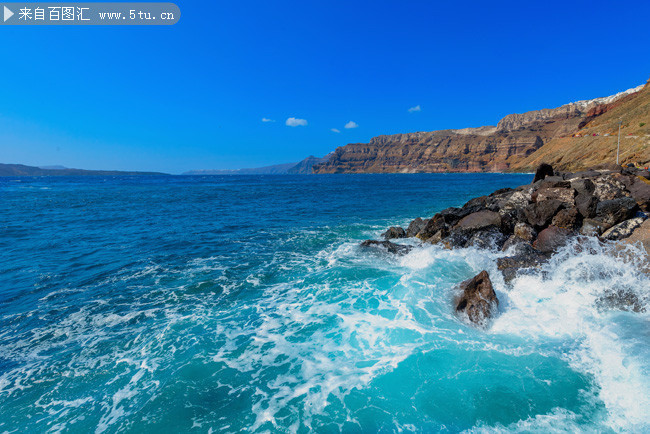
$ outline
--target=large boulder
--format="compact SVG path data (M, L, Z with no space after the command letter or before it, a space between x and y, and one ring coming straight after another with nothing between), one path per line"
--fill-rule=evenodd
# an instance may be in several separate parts
M650 219L646 219L638 228L636 228L630 236L622 240L623 242L628 243L635 244L640 243L644 248L649 255L650 253Z
M492 227L501 227L501 218L498 212L484 210L473 213L461 219L454 228L463 231L475 231Z
M603 239L615 241L630 237L632 235L636 228L640 227L647 218L643 216L641 217L636 217L622 222L614 226L603 233L602 236Z
M361 247L368 248L373 248L386 251L390 253L395 254L404 255L410 252L414 248L411 246L398 244L388 241L366 240L361 243Z
M460 288L462 292L456 301L456 312L465 314L472 323L478 326L485 326L488 320L496 314L498 309L498 300L488 273L487 271L483 270L478 275L471 279L465 281L460 284Z
M414 219L409 225L406 231L406 236L409 237L414 237L425 227L429 220L418 217L418 218Z
M544 228L551 223L552 219L556 214L564 205L560 200L546 200L545 201L534 203L527 206L524 210L524 212L527 222L537 230Z
M592 179L595 185L594 194L599 201L611 200L627 196L625 185L613 176L609 174Z
M401 227L390 227L387 231L381 234L384 239L387 240L399 238L405 238L406 236L406 231Z
M575 198L576 207L580 213L583 218L593 218L596 214L596 210L598 203L597 197L592 194L583 193L579 193Z
M550 226L539 233L538 237L533 244L533 247L537 250L543 253L551 253L564 246L567 242L571 234L571 231L566 229L555 226Z
M463 217L467 215L462 209L456 208L448 208L436 214L424 224L424 226L416 236L422 240L425 241L440 231L447 231Z
M544 163L543 163L538 166L533 181L533 183L544 179L549 176L553 176L554 175L554 171L552 166L548 164Z
M570 208L561 210L552 218L552 225L557 227L572 230L579 228L582 222L582 218L577 208Z
M636 201L630 197L623 197L615 199L602 201L598 203L596 211L596 219L602 222L607 226L611 227L634 216L638 208Z
M640 177L633 177L632 181L628 187L628 190L641 209L644 211L650 211L650 181Z
M581 228L578 232L582 235L589 236L599 236L605 232L609 227L601 222L593 219L584 219Z

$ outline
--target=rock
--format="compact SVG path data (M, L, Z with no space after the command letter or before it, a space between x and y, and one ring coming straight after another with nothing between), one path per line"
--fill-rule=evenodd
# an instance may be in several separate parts
M642 177L640 178L645 178L646 180L650 180L650 171L646 170L641 170L637 172L637 176Z
M598 199L593 195L585 193L584 194L580 193L575 198L575 203L576 207L580 213L583 218L591 218L595 217L596 213L596 209L598 204Z
M617 310L630 311L638 313L642 313L646 311L645 307L636 294L630 290L626 289L609 289L601 296L596 301L596 306L601 310Z
M390 227L387 231L381 234L384 238L386 240L394 239L399 238L405 238L406 236L406 232L403 228L399 227Z
M418 217L410 223L406 231L406 236L409 237L414 237L425 227L429 220Z
M529 225L525 223L520 222L515 225L514 230L514 235L519 238L529 242L532 242L535 238L537 234L535 230Z
M478 275L471 279L465 281L460 284L461 294L456 301L456 312L466 314L468 319L475 325L480 326L485 326L488 320L496 314L498 309L498 300L488 273L487 271L483 270Z
M619 173L622 171L622 167L618 164L614 163L605 163L599 165L594 168L600 171L606 171Z
M591 196L594 194L596 187L594 183L589 179L575 179L570 182L571 187L576 191L578 195L582 194Z
M519 270L524 269L539 268L548 258L547 256L537 251L528 242L519 242L513 246L511 251L512 255L510 256L497 259L497 268L502 271L506 283L508 283L515 278Z
M427 222L417 235L417 237L423 240L427 240L438 232L442 230L448 231L452 225L456 224L460 219L466 215L460 208L447 208L428 220Z
M573 180L579 179L592 178L596 177L600 175L600 172L596 171L597 170L589 169L591 170L577 172L568 174L567 175L565 179L570 180L573 182Z
M502 247L501 250L505 252L512 248L517 246L522 243L526 243L530 244L529 242L515 235L511 235L505 242Z
M464 231L474 231L491 227L500 227L501 223L501 218L499 213L491 211L478 211L467 216L460 220L454 228Z
M596 211L596 220L603 222L606 226L610 227L615 225L634 216L638 208L636 201L632 198L628 197L624 197L616 199L602 201L598 203Z
M564 246L567 242L571 233L569 230L555 226L549 226L549 227L540 232L537 238L533 244L533 247L537 250L543 253L551 253Z
M388 241L365 240L361 244L362 247L370 248L385 249L390 253L395 254L404 255L410 252L414 248L411 246L398 244Z
M574 205L574 200L576 192L573 188L569 187L557 187L541 186L532 194L532 202L540 202L548 200L558 200L570 206Z
M638 243L642 244L647 253L650 254L650 219L646 219L638 228L637 227L629 237L622 240L625 243L629 243L634 244Z
M557 212L563 207L563 203L558 200L545 200L545 201L534 203L527 206L524 210L527 222L536 229L541 229L548 225Z
M511 194L507 198L501 205L501 209L514 209L523 208L530 203L533 190L533 188L525 185L523 189L517 189Z
M426 243L435 244L439 243L443 240L442 239L449 235L447 234L449 233L443 233L443 229L437 232L437 233L425 240Z
M614 226L606 231L602 234L602 238L608 240L614 241L619 240L630 237L636 228L640 227L646 219L644 215L643 217L637 217L626 220Z
M650 182L639 177L633 177L632 181L628 187L628 190L641 209L644 211L650 211Z
M553 168L550 164L543 163L538 166L533 181L533 183L538 182L536 181L542 180L548 176L553 176L554 174Z
M481 230L474 233L466 243L464 247L475 247L485 249L491 249L500 250L507 238L499 229L491 228L486 230Z
M595 187L594 195L596 196L599 201L611 200L627 196L625 190L625 186L611 175L603 175L593 180Z
M552 225L562 228L573 230L580 227L582 220L581 216L577 208L569 208L560 210L555 216L552 221Z
M609 227L598 221L593 219L584 219L582 226L579 232L581 235L590 236L599 236L606 231Z

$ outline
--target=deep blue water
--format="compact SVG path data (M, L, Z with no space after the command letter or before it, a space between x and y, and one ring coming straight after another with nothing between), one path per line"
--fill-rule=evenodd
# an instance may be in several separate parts
M358 248L359 241L377 237L388 225L400 225L497 189L531 182L531 175L475 174L414 175L58 178L0 178L0 432L235 432L240 430L281 432L508 431L647 431L650 427L650 321L648 314L597 310L595 300L606 289L624 288L637 292L647 306L648 279L632 260L606 253L597 243L577 254L568 248L537 274L522 276L506 286L494 264L499 252L425 246L401 258ZM453 315L451 304L456 284L485 268L491 273L500 301L500 313L488 330L476 330Z

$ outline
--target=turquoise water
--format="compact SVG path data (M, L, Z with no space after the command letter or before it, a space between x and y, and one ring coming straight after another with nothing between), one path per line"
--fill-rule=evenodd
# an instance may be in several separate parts
M650 319L648 314L598 309L596 299L608 290L634 291L648 308L648 278L638 271L636 250L624 262L594 241L576 250L570 245L538 273L517 278L510 287L504 283L494 264L499 252L464 249L450 251L434 246L418 248L402 258L358 248L359 241L377 237L388 225L400 225L496 189L530 182L531 175L474 174L440 175L377 175L107 178L0 178L0 432L309 432L460 432L539 432L558 431L641 432L650 430ZM452 302L456 284L485 268L491 273L500 302L500 314L486 331L474 329L453 315Z

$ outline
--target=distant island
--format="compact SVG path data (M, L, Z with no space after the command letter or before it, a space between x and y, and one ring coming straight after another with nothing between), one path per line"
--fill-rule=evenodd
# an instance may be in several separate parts
M154 172L123 171L101 170L89 170L68 168L61 166L48 166L38 167L19 164L4 164L0 163L0 175L5 177L14 176L141 176L164 175L169 175L164 173Z
M229 170L194 170L183 173L183 175L261 175L259 174L268 175L301 174L309 174L313 173L312 166L328 161L332 154L329 154L322 158L310 156L299 162L267 166L256 168L249 168Z

